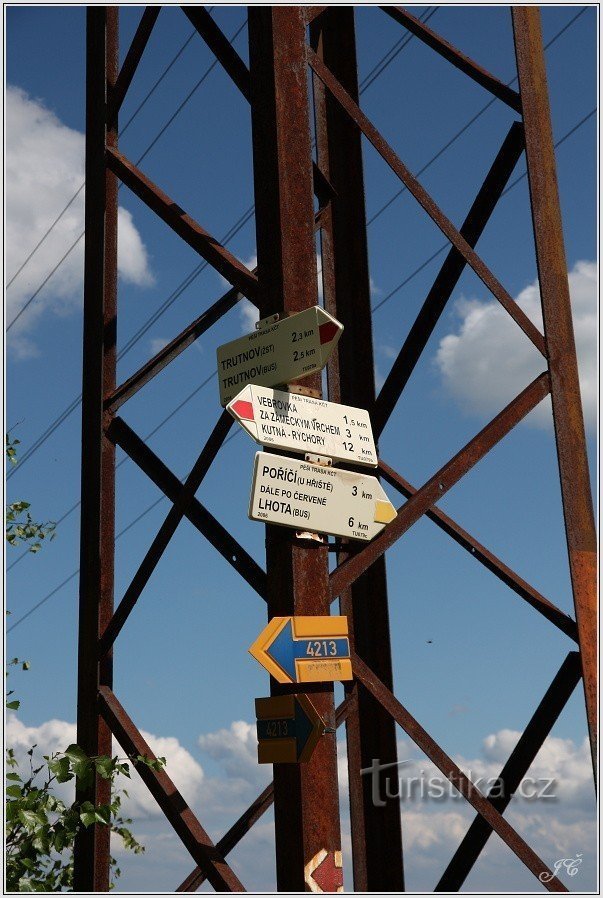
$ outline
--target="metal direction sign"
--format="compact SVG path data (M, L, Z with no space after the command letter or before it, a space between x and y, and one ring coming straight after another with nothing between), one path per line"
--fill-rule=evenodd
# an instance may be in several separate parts
M348 636L348 624L346 616L295 616L295 617L273 617L249 650L250 654L280 683L298 683L341 681L353 679Z
M343 325L318 305L277 321L219 347L217 351L217 362L221 405L225 406L249 383L265 386L281 385L320 370L325 366L343 330Z
M262 452L257 452L255 459L249 514L249 518L297 529L342 536L363 541L371 541L396 515L396 511L377 479L372 476L313 464L295 459Z
M325 724L312 704L306 696L294 694L255 699L257 723L258 763L302 763L309 760L319 740L326 731Z
M321 849L304 868L305 882L312 893L339 893L343 892L342 852L338 850L331 852Z
M366 410L333 403L311 397L252 384L245 387L227 406L227 410L252 437L257 442L263 445L303 453L309 452L329 457L336 460L377 467L377 457L369 414Z

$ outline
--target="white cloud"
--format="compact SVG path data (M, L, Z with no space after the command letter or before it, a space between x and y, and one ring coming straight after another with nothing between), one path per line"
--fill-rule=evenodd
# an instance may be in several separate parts
M124 280L139 286L150 286L155 282L149 267L147 252L141 237L133 222L133 218L130 212L119 206L118 213L118 271Z
M516 795L505 816L548 865L581 851L585 858L578 878L572 883L590 891L596 882L596 815L588 744L552 736L546 740L529 774L534 778L553 777L558 781L556 801L528 801ZM199 736L199 748L217 764L218 770L208 776L198 761L173 737L144 736L156 754L167 758L167 771L214 841L220 837L271 779L272 766L257 764L255 725L245 721L235 721L228 727ZM412 891L432 890L466 832L475 813L460 796L443 800L421 799L417 790L412 800L402 799L402 821L404 846L408 859L408 888ZM117 841L115 846L124 875L119 887L132 891L173 889L194 865L172 832L143 783L136 775L124 784L132 796L123 809L134 818L133 832L149 850L141 859L125 854ZM254 892L274 889L274 849L273 826L270 811L252 829L228 858L245 886ZM35 727L27 727L11 712L7 721L7 744L13 746L20 760L25 762L27 749L36 742L39 755L63 749L76 738L75 724L53 719ZM524 891L532 885L531 875L517 862L511 862L508 848L493 835L470 880L472 891L481 891L504 877L508 891ZM475 779L496 778L521 734L516 730L502 729L485 737L475 757L453 756L457 764ZM351 887L349 819L347 788L347 763L344 732L338 739L338 766L343 849L347 889ZM404 784L407 778L440 774L407 738L398 742L398 758L405 762L392 776L400 775Z
M153 356L161 350L167 345L169 341L168 339L159 337L160 338L152 338L150 341L150 349Z
M239 304L239 311L242 333L246 334L254 331L256 323L259 321L259 311L255 305L249 300L245 298Z
M258 765L257 758L257 750L256 727L244 721L233 721L228 729L221 729L212 733L201 735L198 740L200 746L210 757L219 762L229 776L245 779L252 783L256 782Z
M378 348L380 353L387 359L392 360L396 359L399 351L393 347L387 344L381 344Z
M378 394L385 382L385 376L383 375L376 362L375 361L374 368L374 372L375 388Z
M485 301L461 298L454 306L460 321L457 331L446 336L440 341L435 360L447 388L463 409L469 412L489 415L497 412L545 369L544 360L497 300ZM587 428L594 429L596 423L597 393L597 267L594 262L578 261L569 273L569 281L583 404ZM538 328L543 330L538 283L534 282L520 292L516 301ZM552 426L550 399L546 398L527 418L530 423L540 426Z
M6 94L6 258L7 276L9 281L84 180L84 135L64 125L51 110L19 88L9 85ZM35 355L35 346L27 334L45 309L59 315L67 314L81 305L84 247L82 239L10 331L11 347L18 356ZM84 229L84 189L78 196L7 291L7 321L11 322L17 313ZM118 219L119 251L119 274L127 281L142 287L153 283L146 249L128 211L120 207Z
M34 757L39 763L42 756L63 751L77 740L75 724L59 720L50 720L37 727L29 727L23 724L15 714L8 714L6 726L6 745L13 748L21 767L28 770L28 761L26 753L33 745L37 746ZM175 737L159 737L141 730L144 738L156 756L166 758L166 771L188 802L192 804L197 800L204 780L204 772L200 765ZM119 785L127 790L129 798L123 798L123 809L127 816L137 819L158 815L161 811L137 772L130 766L132 779L120 778ZM74 783L70 782L58 787L57 791L70 803L74 798ZM123 752L114 740L113 753L123 757Z

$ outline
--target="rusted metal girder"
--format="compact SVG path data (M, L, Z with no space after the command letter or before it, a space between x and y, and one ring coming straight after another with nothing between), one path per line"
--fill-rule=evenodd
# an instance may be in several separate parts
M107 103L107 123L109 127L113 126L124 99L145 49L161 10L161 6L146 6L128 52L114 84L108 92Z
M197 499L193 498L183 514L208 540L226 560L249 584L263 599L266 595L266 576L264 571L237 541ZM107 432L107 438L120 446L172 502L176 502L182 491L182 483L131 428L120 418L116 416Z
M219 62L246 99L250 101L250 84L249 71L241 58L228 39L217 25L207 10L202 6L182 6L181 9L214 54Z
M574 620L551 602L451 518L434 505L425 514L425 515L489 570L530 605L577 643L578 639L576 624ZM384 479L409 499L418 491L413 486L381 459L379 459L379 470Z
M581 672L579 653L570 651L531 719L525 728L497 780L497 794L489 800L499 813L503 813L528 771L579 681ZM492 826L479 814L474 820L437 885L435 891L458 891L461 887L492 833Z
M251 81L251 102L258 268L262 316L299 312L318 303L314 225L312 161L305 47L306 22L303 7L295 6L249 7L248 19ZM307 891L305 869L322 850L333 856L341 852L336 746L334 735L323 735L310 761L301 765L274 764L274 791L277 887L281 891ZM296 614L329 615L328 546L296 538L295 532L267 525L266 540L268 617ZM312 701L327 726L334 726L333 685L320 683L312 692ZM319 373L304 380L305 385L320 392L321 380ZM271 694L287 690L272 681Z
M419 723L358 656L354 653L352 660L355 676L366 689L386 708L396 721L421 750L454 786L536 877L545 874L552 877L543 884L548 890L566 892L566 888L557 877L553 875L547 866L464 773L429 735Z
M430 28L402 7L388 5L380 8L393 19L407 29L428 46L477 83L517 112L521 112L520 98L516 91L504 84L497 78L453 46Z
M84 319L82 415L82 456L78 669L77 742L88 755L112 755L112 737L107 724L99 717L96 699L99 685L112 686L112 657L110 652L100 661L97 654L98 639L113 612L115 516L115 448L104 436L103 396L115 387L116 357L117 281L117 182L114 175L105 171L105 148L117 146L117 120L108 131L105 121L107 94L115 83L118 72L118 11L116 7L87 7L86 118L86 193L85 210ZM109 890L110 831L108 827L96 824L79 831L74 847L74 890L80 892ZM89 787L76 789L76 800L110 804L111 781L96 775Z
M137 371L105 397L104 407L115 412L168 365L193 343L236 304L244 296L235 288L231 288L179 334L145 363ZM257 274L255 268L251 274Z
M216 891L246 891L241 883L197 819L163 768L157 769L134 759L134 765L146 785L177 834L193 858L204 871L207 878ZM140 756L154 762L156 757L110 688L102 685L99 690L98 703L102 716L111 728L122 748L130 758L135 759Z
M545 348L543 336L457 229L442 211L397 155L343 87L311 49L307 48L308 61L314 71L360 129L376 150L442 232L462 255L478 277L507 311L540 352L545 356Z
M544 327L551 385L551 393L571 580L579 638L589 733L595 777L597 762L597 546L571 309L567 265L565 256L539 11L538 7L514 6L512 10L518 73L524 121L528 179Z
M141 594L193 500L194 496L231 427L234 422L231 416L224 410L206 443L152 543L139 566L118 607L102 635L100 650L102 654L106 653L112 645Z
M375 400L370 284L368 262L361 139L360 132L315 75L314 94L318 167L334 187L334 195L325 208L321 232L321 258L325 308L345 325L345 338L338 343L336 357L328 369L329 400L371 410ZM396 725L391 717L367 691L346 683L346 692L355 691L357 698L346 725L353 875L355 891L404 891L404 877L399 796L392 795L380 807L373 803L370 778L360 772L372 766L375 757L383 764L397 764ZM340 612L348 617L351 643L390 689L393 685L385 560L383 556L341 594ZM311 46L355 100L359 99L353 7L336 7L315 19L310 26ZM338 556L339 564L349 556L345 546Z
M345 589L397 540L505 436L549 393L549 381L547 373L542 373L509 404L416 492L398 511L396 518L387 525L384 530L367 545L336 568L330 575L331 595L334 600Z
M201 255L208 263L234 286L252 300L257 296L257 279L236 257L183 210L139 169L122 154L110 147L107 151L107 166L124 184L193 249Z
M467 264L466 259L452 246L437 276L371 409L371 421L374 433L377 439L384 429L436 326ZM515 122L511 127L481 187L459 232L471 248L475 247L501 196L524 148L522 124Z
M217 850L224 856L231 852L253 825L272 805L274 800L274 784L271 782L243 813L228 831L216 845ZM207 877L198 865L177 888L176 892L193 892L199 889ZM337 728L348 719L356 699L354 690L352 694L348 695L338 707L335 716Z
M153 755L112 691L112 646L182 518L186 517L267 603L269 615L326 614L337 596L350 620L355 679L335 714L332 687L310 683L306 689L327 725L347 723L354 879L356 889L387 891L404 887L398 801L374 809L359 771L374 759L396 761L395 723L401 726L479 813L437 888L458 888L493 830L536 875L550 871L502 816L508 801L485 798L393 695L384 553L424 514L565 634L579 643L593 753L596 724L596 615L594 530L538 12L535 8L513 8L521 98L401 7L387 7L387 14L512 108L522 110L545 332L542 336L476 253L475 246L522 150L521 125L513 124L459 232L359 108L352 8L254 7L249 14L250 70L203 7L183 9L252 107L258 269L251 272L117 150L117 115L161 9L146 7L120 73L117 66L118 9L92 6L88 11L87 56L86 224L80 621L78 668L78 741L89 754L112 753L111 729L128 755ZM300 541L291 531L266 527L266 573L194 496L232 423L223 412L184 485L115 412L246 294L264 316L297 312L317 303L316 230L321 232L325 306L345 323L346 335L327 374L330 399L371 408L376 436L380 434L466 264L470 266L548 361L550 366L418 491L381 459L378 473L408 499L395 518L371 544L357 550L338 542L338 567L328 576L328 546ZM552 395L576 621L561 611L436 506L437 501L550 391ZM121 385L116 387L117 176L190 246L227 278L234 286ZM165 772L137 763L141 775L198 865L177 890L194 891L206 878L216 889L237 891L243 888L224 858L274 800L278 890L309 890L308 864L324 849L332 856L341 851L335 741L332 734L323 737L307 765L275 765L273 781L215 846ZM377 401L373 381L369 290L360 135L364 134L453 245ZM121 446L173 504L113 616L115 445ZM578 655L570 653L501 773L509 796L526 771L579 678ZM107 891L109 883L109 828L96 826L78 835L75 850L75 890ZM311 154L307 64L314 72L318 166ZM89 789L76 791L80 800L108 802L110 783L99 778ZM317 374L303 382L319 394L322 377ZM546 885L550 891L566 890L555 876ZM298 690L271 682L272 694ZM306 26L311 23L311 48L306 43Z

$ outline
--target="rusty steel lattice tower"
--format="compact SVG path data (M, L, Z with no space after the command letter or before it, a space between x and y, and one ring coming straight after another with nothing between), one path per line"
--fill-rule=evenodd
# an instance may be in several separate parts
M506 806L581 677L583 682L591 746L596 759L596 543L560 215L539 14L537 7L512 7L519 93L504 84L401 7L382 7L384 12L518 114L459 230L452 224L359 107L353 7L249 7L249 70L203 6L182 9L251 106L258 268L251 272L121 153L117 144L117 115L161 9L147 6L121 69L118 65L118 8L95 6L87 10L86 218L81 563L78 692L78 742L89 754L110 753L113 736L129 756L153 754L112 689L112 659L115 640L184 516L266 601L268 615L327 615L335 599L349 620L354 678L336 709L331 684L313 684L306 689L327 725L346 725L354 884L355 890L390 891L404 889L399 799L374 808L362 767L396 760L395 725L399 725L478 813L435 889L458 890L493 830L537 877L549 869L504 817ZM337 567L329 574L328 546L299 540L293 531L266 526L266 569L248 555L195 496L233 421L223 411L183 485L118 413L123 404L245 296L256 305L262 317L295 313L318 303L315 239L320 232L325 307L345 325L345 334L328 369L328 399L369 409L376 437L380 436L466 265L473 270L542 355L543 372L418 490L382 459L377 473L405 498L394 520L368 545L337 544ZM502 771L506 797L486 799L393 693L384 553L424 514L545 618L576 642L578 651L568 654ZM551 394L575 616L565 614L437 507L437 501L547 395ZM141 767L140 774L197 865L177 890L194 891L206 880L217 890L244 890L227 860L228 853L273 802L275 815L278 890L308 890L317 858L326 858L325 891L342 887L341 854L335 735L325 735L308 764L274 764L274 780L215 846L165 771ZM120 181L232 284L232 288L124 383L116 384L117 282L117 185ZM449 240L451 248L378 396L367 372L373 369L361 139L363 135ZM541 334L474 250L519 158L525 150L545 334ZM170 500L171 508L119 604L113 603L115 447L119 445ZM79 837L75 857L75 891L106 891L109 873L109 832L96 825ZM100 802L107 801L107 781L99 779L77 797ZM564 892L565 886L551 873L546 888ZM321 391L320 374L303 381L312 391ZM311 144L311 115L315 120L316 156ZM291 690L272 681L272 694Z

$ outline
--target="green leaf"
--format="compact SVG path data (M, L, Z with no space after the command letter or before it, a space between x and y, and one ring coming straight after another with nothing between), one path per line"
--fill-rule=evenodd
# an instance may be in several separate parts
M21 786L17 785L11 785L6 788L6 794L12 797L18 798L21 797Z
M101 805L96 808L96 813L97 821L106 825L109 825L111 820L111 809L109 805Z
M19 818L27 830L33 830L41 824L46 824L46 818L32 810L24 809L20 809L18 813Z
M55 827L54 842L54 846L56 851L61 852L68 843L68 834L66 830L62 827L61 828Z
M21 782L22 781L20 776L16 773L11 772L7 774L6 775L6 779L9 780L17 782Z
M74 774L71 772L70 761L71 760L67 757L51 759L48 763L49 770L56 776L58 782L61 783L66 782L72 779Z
M83 824L87 827L96 822L96 816L94 807L91 802L86 801L82 805L80 813L80 819Z
M74 773L80 781L80 785L84 786L90 782L92 770L92 762L88 757L81 747L76 744L71 744L64 753L70 762Z
M164 757L156 758L150 758L146 756L139 755L135 757L135 762L143 764L151 769L158 771L162 769L166 765L166 760Z
M12 700L14 701L6 702L6 708L10 710L18 710L20 706L20 701L18 700Z
M110 779L116 767L116 761L107 756L100 756L94 759L94 763L100 776L105 779Z
M50 855L50 845L48 836L46 832L42 832L39 834L35 834L32 843L33 848L41 855L46 856Z

